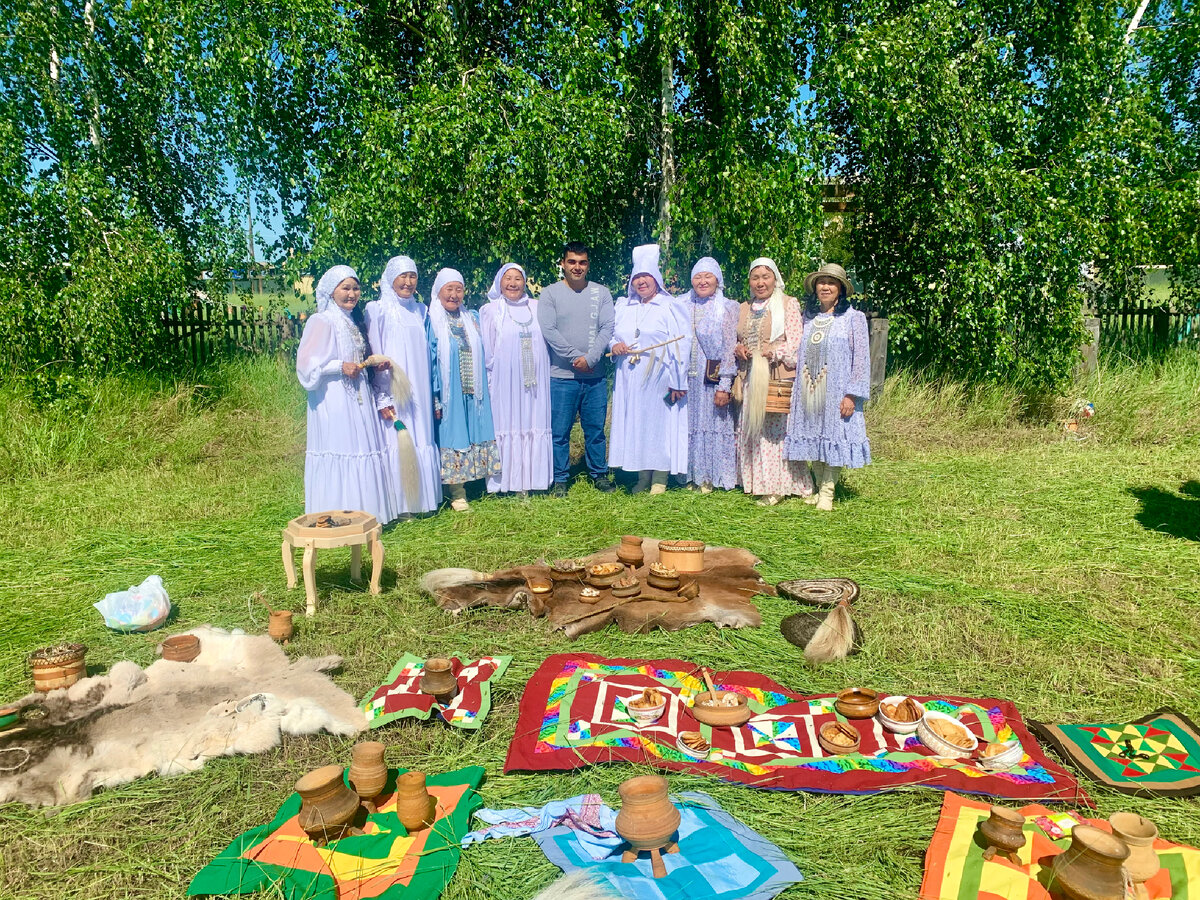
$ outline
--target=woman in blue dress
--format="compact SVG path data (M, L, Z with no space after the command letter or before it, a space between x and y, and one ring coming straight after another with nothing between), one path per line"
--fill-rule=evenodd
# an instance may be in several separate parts
M835 486L842 469L863 467L871 463L862 405L869 398L870 372L868 330L865 314L849 306L848 298L854 290L842 266L828 263L805 278L805 289L809 296L804 315L804 323L784 453L786 458L795 461L811 460L814 478L820 490L805 502L815 503L818 510L832 510Z
M440 453L441 479L454 511L468 511L465 483L499 475L502 463L496 446L485 367L483 342L475 312L464 308L465 293L463 276L456 270L443 267L435 278L426 329L431 349L431 368L437 441Z

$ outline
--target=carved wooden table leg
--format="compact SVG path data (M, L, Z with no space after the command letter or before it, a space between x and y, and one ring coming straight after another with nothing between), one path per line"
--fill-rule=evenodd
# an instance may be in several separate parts
M306 594L306 615L311 616L316 613L317 601L317 593L315 579L315 564L316 550L313 546L309 545L304 548L302 568Z
M377 529L369 536L370 548L372 560L372 571L370 585L370 593L376 595L381 593L381 578L384 566L385 552L381 539L381 529Z
M351 548L351 562L350 575L352 581L357 582L361 580L362 544L354 544Z
M287 587L289 590L294 589L297 585L297 580L294 562L294 546L290 540L286 539L282 542L282 555L285 572L287 579Z

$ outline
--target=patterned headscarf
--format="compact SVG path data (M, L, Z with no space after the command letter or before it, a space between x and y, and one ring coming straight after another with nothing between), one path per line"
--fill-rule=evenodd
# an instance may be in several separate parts
M717 280L717 287L711 299L725 300L723 273L717 261L711 257L704 257L695 263L691 271L691 278L700 273L708 273L714 275ZM680 298L689 302L699 299L692 288Z
M348 278L359 280L356 271L351 267L344 265L336 265L325 272L318 282L315 292L318 313L326 310L332 303L332 294L334 289L343 281Z
M408 272L417 273L416 263L410 258L402 255L391 258L386 265L380 280L380 300L386 302L394 301L404 305L415 303L415 296L406 301L398 295L393 287L394 280L400 275Z

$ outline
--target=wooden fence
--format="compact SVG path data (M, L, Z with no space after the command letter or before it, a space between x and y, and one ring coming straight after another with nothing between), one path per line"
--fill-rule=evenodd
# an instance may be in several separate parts
M1148 297L1144 297L1135 302L1109 306L1102 305L1096 310L1087 312L1101 319L1101 340L1106 343L1111 340L1160 349L1164 349L1176 344L1200 341L1200 310L1175 307L1170 302Z
M217 304L195 301L186 305L169 307L164 311L163 324L171 342L183 349L185 355L196 365L202 365L219 356L235 352L275 352L288 346L299 337L304 322L299 316L285 312L273 312L261 307L227 304Z

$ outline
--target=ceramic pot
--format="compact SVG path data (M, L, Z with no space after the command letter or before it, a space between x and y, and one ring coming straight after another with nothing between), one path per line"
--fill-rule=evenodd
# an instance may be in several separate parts
M302 804L298 818L300 826L314 842L321 844L342 837L349 829L360 804L358 795L344 783L342 766L329 765L310 772L296 782L295 789L301 796Z
M273 610L270 614L268 625L268 634L274 640L281 643L291 639L294 633L293 620L293 613L289 610Z
M1153 822L1135 813L1122 812L1111 815L1109 821L1115 836L1124 841L1131 853L1125 864L1125 868L1133 882L1139 885L1153 877L1161 869L1161 864L1153 845L1159 831Z
M643 538L629 535L622 537L616 555L619 561L635 569L641 567L644 563L644 553L642 547Z
M373 811L371 801L378 796L387 783L388 770L384 760L385 746L382 742L366 741L355 744L352 752L352 759L348 774L349 780L360 799L368 804L368 810Z
M719 690L714 692L707 691L696 694L690 712L697 721L716 727L741 727L753 716L753 711L749 706L745 696L732 691ZM708 705L713 701L722 701L732 694L738 701L738 706Z
M674 568L679 574L696 574L702 572L704 568L704 559L705 543L700 541L682 540L668 540L659 542L659 562L663 564Z
M444 704L450 702L458 692L457 680L452 671L452 662L446 658L430 658L425 661L423 673L419 683L420 690L424 693L432 696L440 703Z
M625 576L625 564L614 564L604 563L588 567L586 582L593 587L602 588L610 587L616 581ZM616 567L614 572L613 567Z
M989 860L998 853L1016 862L1016 853L1026 844L1026 837L1023 831L1025 819L1019 812L1002 806L991 806L989 818L980 823L979 830L988 845L983 859Z
M1078 825L1072 831L1072 843L1065 851L1054 858L1052 866L1053 878L1049 887L1057 887L1067 900L1125 900L1125 877L1123 867L1130 854L1129 849L1122 840L1092 826Z
M622 806L616 818L616 831L634 849L640 851L662 848L670 843L681 822L680 812L668 799L668 781L660 775L646 775L632 778L622 783L617 789L622 801Z
M673 577L660 575L651 572L646 575L646 582L651 586L663 591L677 591L680 586L680 580L677 576Z
M86 668L84 660L87 648L82 644L64 643L54 646L39 649L30 655L29 662L32 670L33 686L36 691L43 692L71 686L80 680L85 673Z
M200 652L200 642L198 637L194 635L175 635L164 640L162 646L162 659L186 663L194 660Z
M413 770L399 776L396 785L396 814L409 833L413 833L431 825L435 821L436 801L426 788L426 773Z

